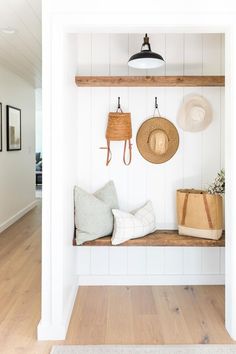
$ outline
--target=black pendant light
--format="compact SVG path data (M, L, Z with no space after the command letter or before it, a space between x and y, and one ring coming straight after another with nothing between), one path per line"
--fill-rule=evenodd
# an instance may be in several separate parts
M162 56L156 53L151 51L151 47L149 42L149 38L146 33L144 39L140 52L131 56L128 62L128 66L139 69L151 69L156 68L162 66L165 62Z

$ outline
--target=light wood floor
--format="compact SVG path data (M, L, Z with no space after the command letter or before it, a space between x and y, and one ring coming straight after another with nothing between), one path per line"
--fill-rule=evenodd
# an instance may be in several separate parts
M6 354L49 354L52 344L143 344L202 343L233 343L229 336L224 328L224 288L220 286L202 286L186 287L182 286L142 287L81 287L78 293L66 341L56 342L36 342L36 328L40 318L40 249L41 215L40 205L0 235L0 337L1 353Z

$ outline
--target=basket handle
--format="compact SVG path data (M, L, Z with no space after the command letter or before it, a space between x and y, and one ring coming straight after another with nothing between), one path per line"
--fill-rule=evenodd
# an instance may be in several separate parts
M213 229L213 225L211 217L209 208L207 200L206 195L205 193L202 194L203 196L204 205L206 213L209 226L210 229Z
M189 193L185 193L185 195L183 207L183 211L182 216L181 225L184 225L185 223L186 214L187 210L187 205L188 201Z

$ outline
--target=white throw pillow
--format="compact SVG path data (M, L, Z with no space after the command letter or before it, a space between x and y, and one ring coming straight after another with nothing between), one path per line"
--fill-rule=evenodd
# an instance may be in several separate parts
M116 209L112 209L114 217L114 228L111 241L112 241L112 245L117 245L127 241L131 239L136 238L142 237L154 231L156 227L155 216L153 208L151 201L148 201L144 206L130 213L126 212Z
M113 228L113 221L112 208L118 208L118 203L116 191L113 181L110 181L102 188L93 194L87 192L77 186L76 186L74 191L75 203L75 216L76 238L76 244L80 245L87 241L91 241L104 236L111 235Z

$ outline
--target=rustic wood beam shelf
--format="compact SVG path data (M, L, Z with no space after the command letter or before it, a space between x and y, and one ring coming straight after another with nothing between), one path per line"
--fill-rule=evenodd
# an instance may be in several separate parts
M212 87L221 87L225 85L225 76L76 76L75 79L76 85L80 87L145 87L195 87L199 86L201 87L205 86Z
M160 230L141 238L135 239L130 240L118 246L173 246L177 247L181 246L188 247L225 247L225 238L224 234L220 240L215 240L205 239L187 236L182 236L178 235L178 230ZM110 236L105 237L92 241L88 241L81 246L111 246L111 238Z

